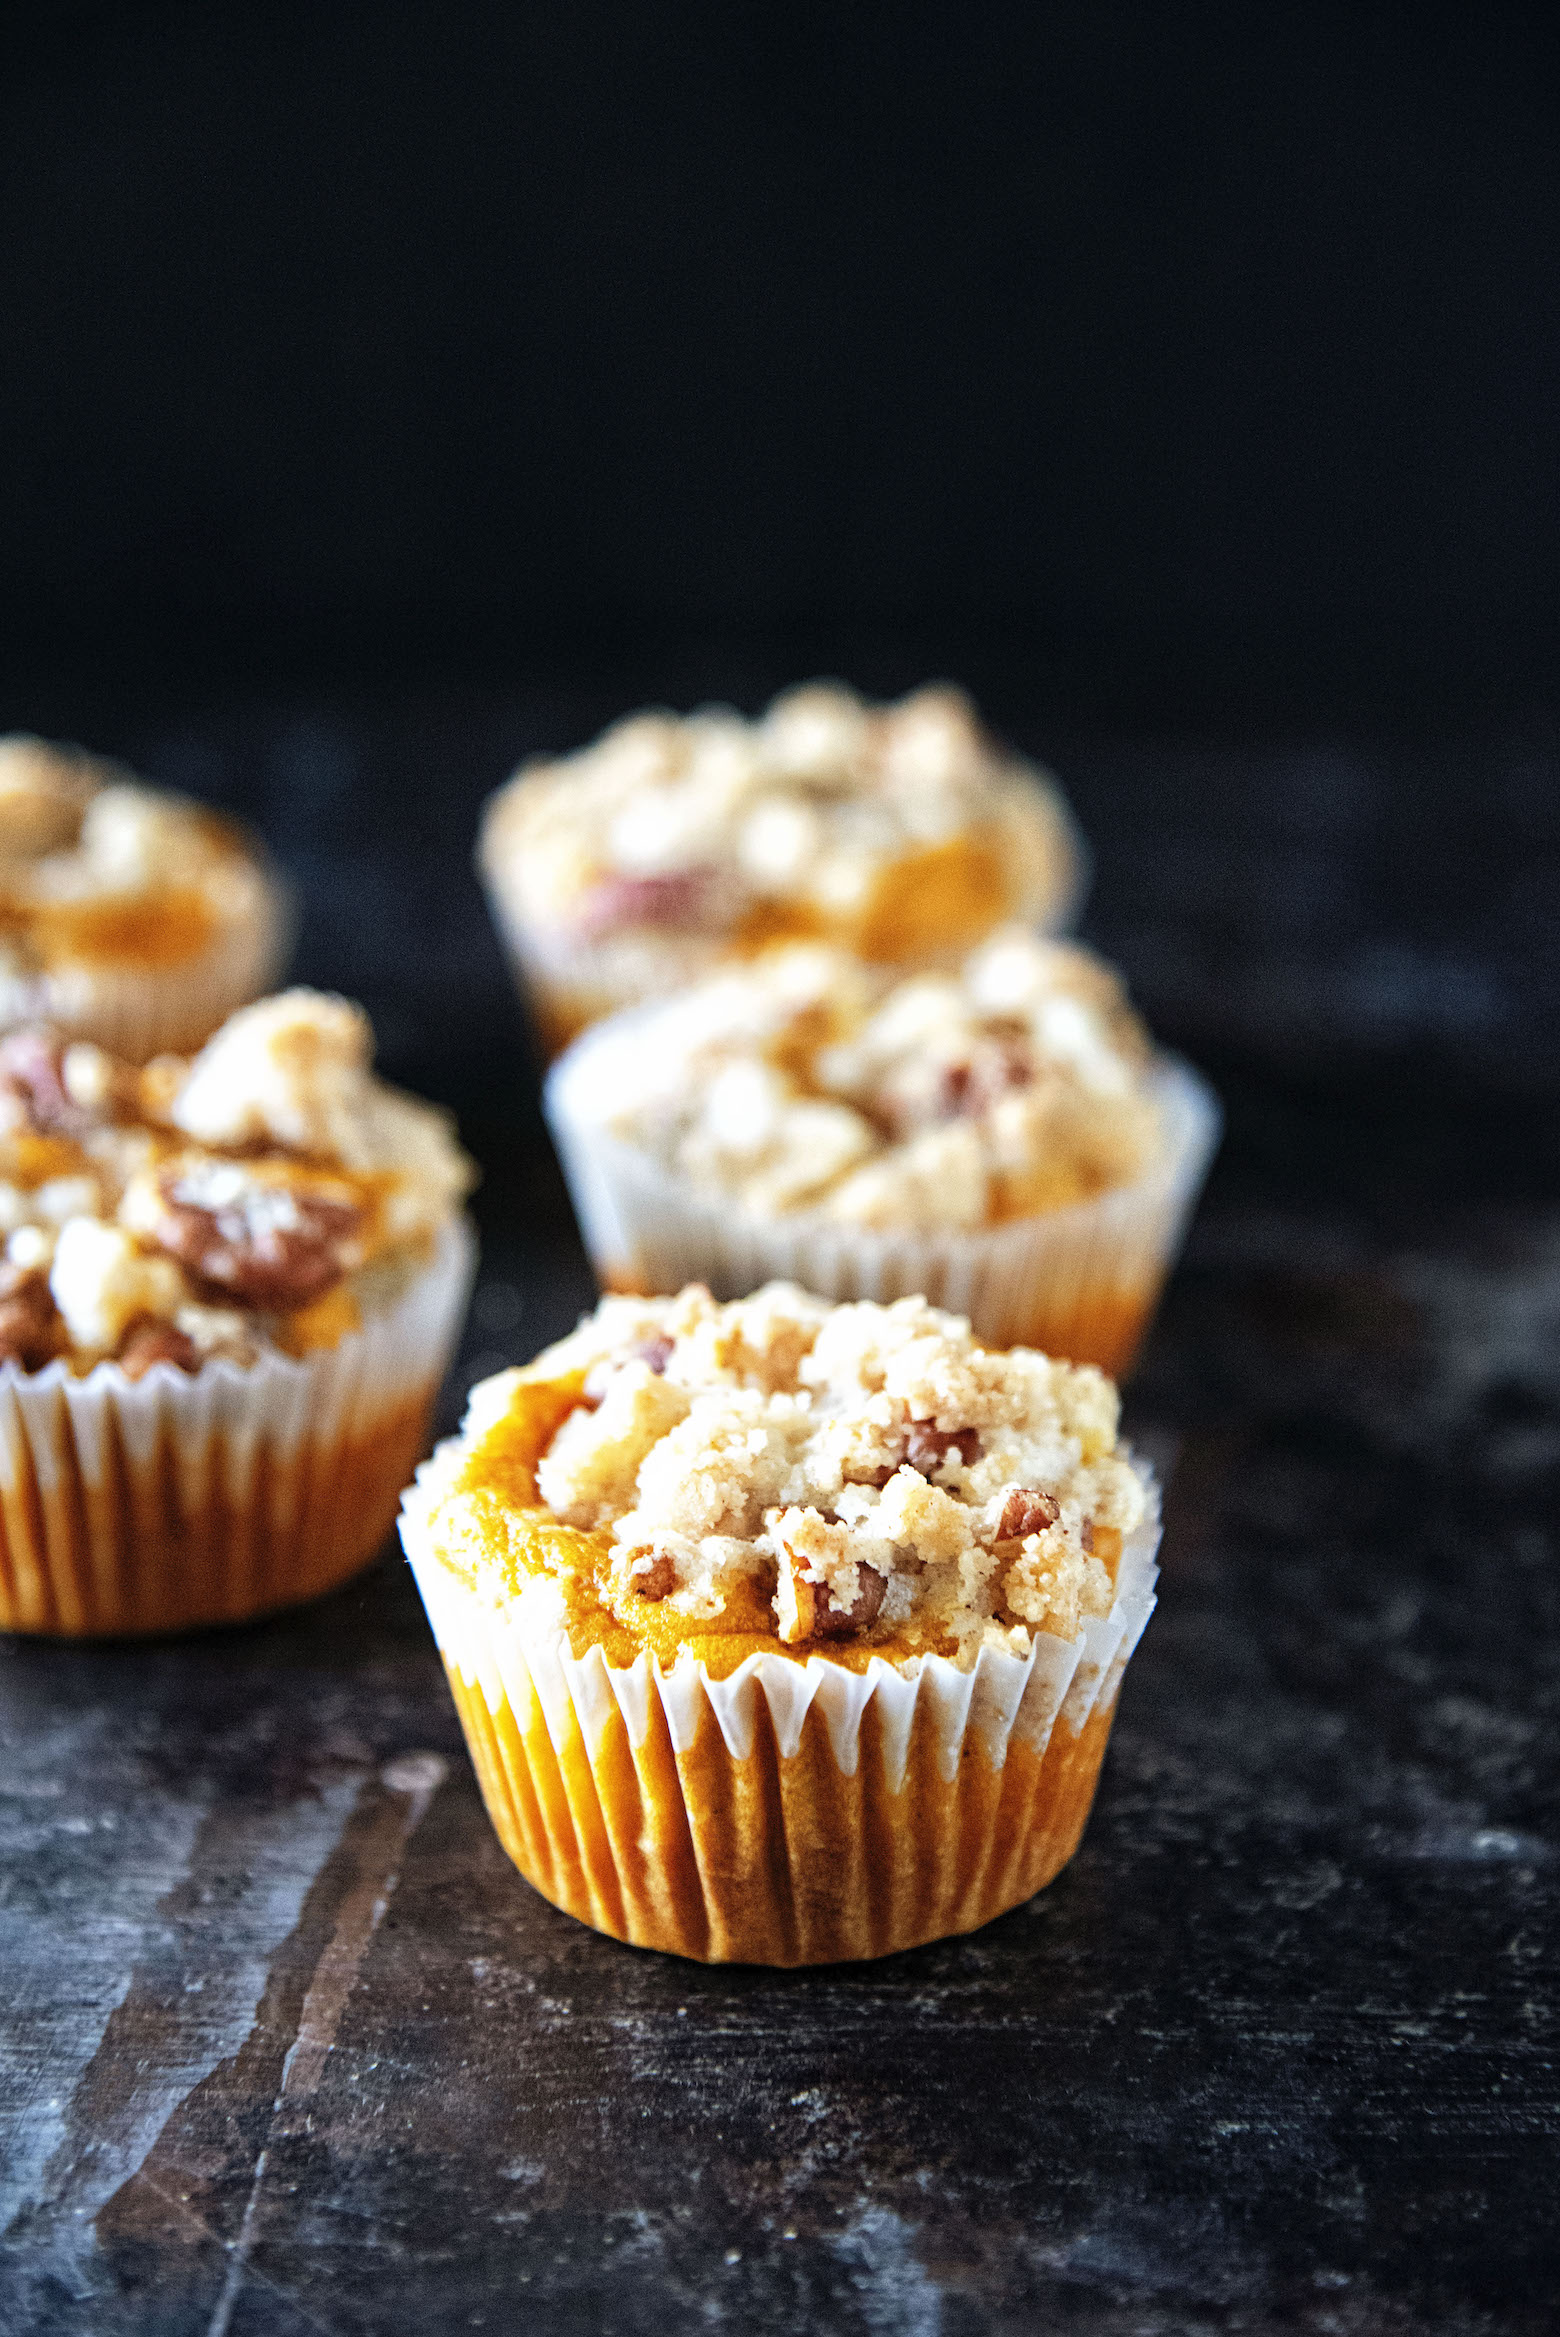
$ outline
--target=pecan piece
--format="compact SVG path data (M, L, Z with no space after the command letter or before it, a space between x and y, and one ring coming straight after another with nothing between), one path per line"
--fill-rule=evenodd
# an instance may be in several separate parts
M926 1477L939 1466L950 1452L956 1451L960 1460L969 1467L979 1455L982 1446L979 1432L973 1428L953 1431L940 1430L929 1422L913 1421L909 1428L905 1458L911 1468Z
M848 1608L838 1607L826 1585L808 1585L815 1593L811 1636L841 1640L869 1626L881 1611L887 1588L886 1577L864 1562L858 1565L858 1588L856 1598Z
M894 1463L860 1471L848 1477L846 1481L880 1490L885 1487L896 1473L899 1464Z
M8 1034L0 1044L0 1083L23 1107L33 1128L40 1133L56 1134L77 1129L83 1117L71 1100L63 1081L64 1042L47 1031L35 1029L21 1029Z
M1040 1489L1014 1488L1007 1495L997 1529L997 1540L1021 1539L1040 1532L1056 1523L1060 1515L1060 1505L1054 1497Z
M0 1267L0 1362L13 1362L29 1373L41 1368L61 1350L61 1328L46 1276L40 1271L7 1265Z
M199 1350L188 1336L168 1320L142 1315L127 1328L117 1360L129 1379L138 1380L156 1363L166 1362L189 1374L199 1370L201 1359Z
M609 875L599 880L588 893L578 913L579 930L588 938L596 938L627 926L671 927L696 924L714 872L703 867L648 875Z
M253 1182L211 1205L187 1198L176 1169L158 1181L162 1207L153 1237L184 1266L204 1291L252 1308L286 1312L308 1303L332 1287L347 1270L346 1248L362 1230L363 1212L357 1203L301 1188Z
M639 1597L656 1602L665 1599L676 1587L677 1576L674 1561L668 1552L644 1549L631 1552L629 1566L629 1586Z
M942 1072L936 1098L938 1118L978 1117L990 1109L1006 1092L1031 1084L1035 1073L1026 1033L1007 1034L995 1032L977 1042L966 1058L948 1063Z
M981 1452L980 1432L972 1428L953 1431L938 1430L931 1422L911 1421L905 1436L901 1457L898 1461L868 1469L855 1469L846 1481L882 1490L904 1464L928 1477L941 1465L950 1452L956 1452L965 1466L972 1465Z
M809 1639L843 1639L867 1627L880 1613L886 1593L886 1578L865 1562L858 1563L858 1585L855 1598L847 1608L836 1602L827 1582L803 1572L804 1561L786 1544L777 1596L780 1635L788 1644Z

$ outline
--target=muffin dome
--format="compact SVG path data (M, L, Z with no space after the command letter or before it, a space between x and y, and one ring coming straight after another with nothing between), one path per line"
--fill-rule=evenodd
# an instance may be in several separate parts
M185 796L144 785L119 766L27 736L0 738L0 1028L40 1019L139 1062L161 1051L197 1047L229 1011L271 986L285 953L289 920L282 890L255 843L239 827Z

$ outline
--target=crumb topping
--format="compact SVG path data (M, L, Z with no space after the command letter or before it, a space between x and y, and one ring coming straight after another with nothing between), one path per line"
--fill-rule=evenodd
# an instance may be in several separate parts
M322 994L296 989L238 1011L192 1060L164 1056L141 1070L40 1027L9 1033L0 1046L0 1361L31 1372L60 1357L80 1371L112 1356L136 1377L160 1360L193 1371L211 1354L251 1363L267 1345L297 1354L335 1341L404 1288L473 1179L445 1115L373 1077L371 1027L359 1008Z
M763 1216L805 1209L868 1228L989 1225L1082 1201L1143 1174L1160 1143L1158 1111L1147 1089L1150 1047L1114 973L1088 952L1010 927L980 946L957 973L893 979L823 945L792 945L720 974L656 1008L618 1038L599 1036L589 1071L603 1124L674 1174Z
M761 1611L779 1642L804 1654L821 1642L932 1648L970 1664L983 1642L1023 1651L1035 1630L1073 1637L1083 1616L1108 1612L1123 1539L1143 1517L1143 1484L1116 1444L1118 1395L1103 1374L1025 1349L987 1350L964 1322L919 1300L835 1305L778 1282L724 1306L698 1285L661 1301L613 1297L525 1373L507 1373L475 1390L460 1463L440 1506L445 1546L470 1545L483 1528L488 1443L526 1383L574 1381L580 1391L535 1464L535 1494L558 1521L591 1537L596 1593L629 1627L651 1607L675 1611L693 1631L737 1602Z
M517 900L527 920L592 946L639 944L647 970L658 953L694 964L700 935L753 944L800 932L836 936L872 956L896 961L966 944L1009 914L1044 915L1072 880L1066 813L1036 773L986 736L968 700L952 687L926 688L891 706L870 705L839 684L815 684L782 694L755 723L719 708L686 717L645 713L613 726L594 745L563 761L528 765L492 800L481 851L488 874ZM922 934L917 900L924 900L932 930ZM892 901L882 891L887 872L896 876Z

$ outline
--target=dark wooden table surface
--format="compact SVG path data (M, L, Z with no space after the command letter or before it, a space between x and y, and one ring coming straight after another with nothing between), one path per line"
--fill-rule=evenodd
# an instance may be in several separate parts
M981 1934L872 1966L787 1975L685 1966L604 1942L541 1903L507 1866L486 1824L412 1584L396 1553L324 1605L250 1630L146 1647L0 1647L0 2329L113 2337L717 2329L951 2337L978 2331L1419 2333L1551 2330L1560 2323L1556 1526L1560 1473L1560 794L1553 732L1534 724L1447 742L1162 753L1089 739L1053 740L1100 850L1091 931L1123 958L1160 1029L1211 1069L1229 1105L1229 1141L1128 1406L1133 1430L1174 1466L1160 1608L1133 1667L1085 1846L1051 1890ZM518 746L580 734L608 704L576 697L133 720L104 740L265 820L303 891L303 971L369 998L391 1070L455 1100L485 1162L485 1269L447 1418L468 1381L566 1327L589 1293L465 860L474 804Z

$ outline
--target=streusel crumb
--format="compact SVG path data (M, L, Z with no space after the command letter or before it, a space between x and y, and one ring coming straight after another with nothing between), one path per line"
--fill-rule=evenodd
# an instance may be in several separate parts
M959 972L894 980L827 946L793 945L707 980L597 1044L591 1064L604 1125L678 1176L763 1218L806 1210L866 1228L982 1227L1088 1200L1145 1173L1162 1142L1149 1043L1111 969L1084 950L1009 928L976 949Z

